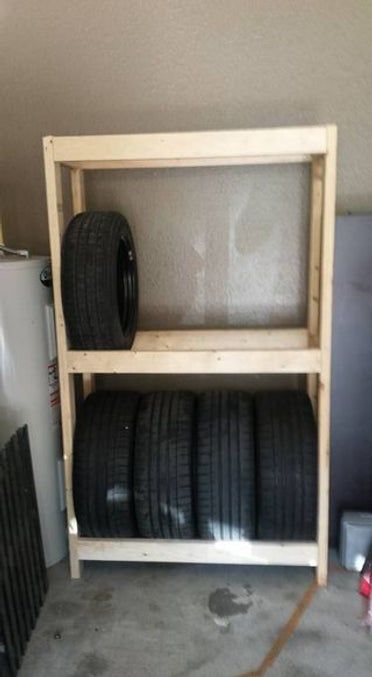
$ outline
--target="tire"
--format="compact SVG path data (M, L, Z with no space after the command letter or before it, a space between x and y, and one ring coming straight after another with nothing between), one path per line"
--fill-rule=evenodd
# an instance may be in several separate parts
M141 399L137 421L134 470L134 491L137 522L140 535L145 538L189 539L195 537L195 519L194 515L192 469L194 410L194 398L192 394L184 392L157 392L144 395Z
M103 392L90 394L81 407L77 420L74 439L73 494L76 515L81 535L96 537L134 537L136 533L133 493L133 459L135 424L139 396L133 393Z
M197 406L197 458L196 465L197 487L197 498L196 509L199 534L202 539L223 540L241 540L255 538L255 455L253 421L253 400L247 393L237 392L207 392L199 396Z
M84 212L74 217L69 224L64 236L62 246L61 277L63 309L70 343L73 349L129 349L133 342L137 323L138 305L138 287L136 257L133 239L129 226L123 216L114 212Z
M0 656L0 677L9 677L13 674L15 675L17 671L15 667L13 669L11 673L6 653L5 655L1 653ZM1 652L5 650L3 642L3 641L0 637L0 648Z
M311 403L306 393L298 391L278 391L256 394L255 401L257 464L258 538L269 540L314 540L316 532L317 494L317 443L316 426Z

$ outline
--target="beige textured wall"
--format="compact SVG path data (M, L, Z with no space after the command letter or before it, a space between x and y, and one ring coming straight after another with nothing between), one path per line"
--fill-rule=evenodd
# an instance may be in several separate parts
M1 97L4 167L1 200L3 222L7 243L45 252L48 245L41 145L42 135L119 133L313 124L331 122L339 125L339 162L338 205L339 211L372 209L372 1L364 0L26 0L22 2L3 0L1 7L2 34ZM89 207L122 210L133 227L139 256L141 291L141 326L146 327L299 323L305 316L307 173L306 168L278 167L165 170L90 174L88 182Z

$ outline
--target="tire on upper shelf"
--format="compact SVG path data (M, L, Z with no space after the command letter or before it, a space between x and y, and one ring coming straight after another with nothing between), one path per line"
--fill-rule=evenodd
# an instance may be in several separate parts
M136 255L133 239L129 225L123 216L114 212L84 212L77 215L70 221L63 238L61 257L61 273L62 299L67 331L72 349L129 349L132 345L137 325L138 305L138 288Z
M225 391L212 391L199 395L197 405L197 442L196 483L197 489L196 508L199 534L202 539L223 540L241 540L255 538L255 453L253 419L253 402L251 396L245 392Z
M314 540L316 535L317 501L317 439L316 426L311 402L307 394L301 391L274 391L258 393L255 397L257 485L258 538L266 540Z
M90 394L82 405L77 417L74 439L73 478L73 494L75 510L81 536L102 537L132 537L137 535L133 495L133 457L136 416L139 398L137 394L128 392L111 392L100 391Z
M141 397L137 420L134 469L134 491L136 516L140 536L147 538L189 539L195 537L195 523L193 493L192 461L194 428L194 396L187 392L154 392Z

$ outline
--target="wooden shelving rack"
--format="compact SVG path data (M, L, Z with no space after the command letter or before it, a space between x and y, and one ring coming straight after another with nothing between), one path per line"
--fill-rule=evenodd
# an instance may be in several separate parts
M66 137L45 137L43 141L59 364L71 577L79 578L82 560L100 560L295 565L316 567L318 584L325 585L327 580L329 470L331 324L336 168L337 128L332 125L311 127L158 134ZM131 351L73 351L68 348L61 299L60 271L61 241L64 225L61 166L70 170L73 209L75 214L85 209L84 170L296 163L311 164L311 194L308 305L308 320L305 328L267 329L156 331L138 332ZM73 434L75 418L74 374L82 374L85 394L93 390L95 373L199 374L246 373L288 373L307 374L307 386L318 420L318 519L317 540L313 542L229 542L83 538L79 536L72 495Z

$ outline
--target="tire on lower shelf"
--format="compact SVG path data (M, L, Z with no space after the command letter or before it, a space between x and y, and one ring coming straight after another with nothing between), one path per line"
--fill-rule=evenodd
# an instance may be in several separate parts
M73 349L129 349L133 342L137 323L138 289L136 257L133 239L128 223L122 215L114 212L83 212L74 217L69 224L63 239L61 257L61 278L63 307L68 335Z
M102 537L134 537L136 533L133 493L133 459L135 424L138 402L138 394L126 392L109 392L99 391L88 396L78 414L74 438L73 493L75 510L81 536Z
M195 537L195 524L193 498L192 464L194 416L194 395L186 392L158 392L145 395L141 398L137 420L134 471L134 490L136 517L140 536L147 538L189 539Z
M197 460L196 464L197 490L196 508L199 534L202 539L225 540L239 540L255 538L255 456L253 418L253 403L250 395L242 392L205 392L199 396L197 406Z
M315 420L310 399L304 391L277 391L258 393L255 398L257 474L258 538L266 540L314 540L316 533L317 495L317 440Z

